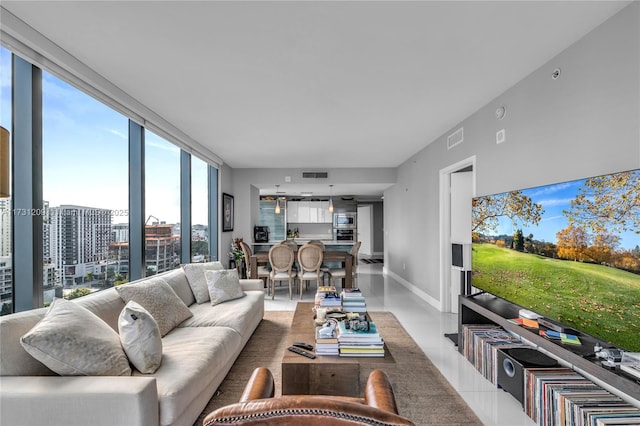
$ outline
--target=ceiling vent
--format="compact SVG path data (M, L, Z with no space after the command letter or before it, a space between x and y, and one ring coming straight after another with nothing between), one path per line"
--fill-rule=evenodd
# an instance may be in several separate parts
M302 174L302 178L305 179L327 179L328 177L328 172L326 171L303 171Z
M461 127L453 133L447 137L447 148L450 149L459 144L463 142L463 127Z

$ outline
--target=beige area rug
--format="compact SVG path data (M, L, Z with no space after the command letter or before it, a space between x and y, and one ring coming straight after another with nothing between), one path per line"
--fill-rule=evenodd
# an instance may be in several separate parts
M410 419L417 425L482 425L480 421L457 393L420 349L391 312L370 312L371 318L378 326L388 348L396 362L395 366L387 364L385 370L389 376L393 386L400 414ZM206 407L194 426L200 426L206 414L218 408L238 401L251 374L256 367L264 366L270 368L276 383L276 396L280 396L281 382L280 361L286 349L286 339L293 316L292 311L266 311L263 319L219 388Z

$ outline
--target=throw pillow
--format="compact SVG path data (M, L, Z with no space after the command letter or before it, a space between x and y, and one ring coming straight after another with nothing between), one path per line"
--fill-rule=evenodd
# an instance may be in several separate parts
M208 270L223 270L224 268L220 262L210 262L206 263L196 263L186 264L182 266L197 303L201 304L210 300L209 292L207 282L204 273Z
M205 274L211 301L211 305L215 305L245 296L239 282L239 277L236 269L232 269L230 270L226 270L206 271Z
M152 374L159 368L162 358L162 342L158 325L149 312L140 305L134 301L129 301L121 312L118 321L118 325L120 340L127 356L129 360L138 371L145 374Z
M20 339L21 344L29 354L59 375L86 375L109 376L132 375L128 360L122 347L117 333L100 318L85 308L73 302L63 299L55 299L50 306L45 315L35 326Z
M116 289L123 300L127 303L132 300L136 302L146 309L156 321L159 327L161 337L163 337L179 324L194 315L192 313L171 287L161 278L150 278L138 282L117 286Z

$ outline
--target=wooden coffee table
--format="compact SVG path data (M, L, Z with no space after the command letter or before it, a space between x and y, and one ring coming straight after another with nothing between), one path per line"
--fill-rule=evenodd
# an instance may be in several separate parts
M363 357L317 356L313 360L286 350L282 360L282 395L306 395L311 394L361 397L363 389L369 374L374 369L381 369L387 371L395 368L395 361L385 345L385 357ZM313 319L313 302L298 302L294 315L287 343L287 348L295 342L305 342L315 346L315 325ZM381 334L384 340L384 330L379 330Z

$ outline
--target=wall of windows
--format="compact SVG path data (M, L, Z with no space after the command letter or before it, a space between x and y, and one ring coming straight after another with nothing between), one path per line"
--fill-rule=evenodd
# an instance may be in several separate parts
M0 208L6 213L17 205L39 212L36 216L15 218L4 213L0 222L0 294L1 314L47 305L55 297L70 298L178 267L181 262L180 217L192 217L191 254L185 254L194 261L217 260L217 225L210 230L209 221L217 218L217 170L200 159L185 154L175 145L134 123L125 116L56 77L17 57L13 66L11 52L0 47L0 124L12 132L13 143L18 144L10 175L15 184L16 194L29 193L27 197L0 197ZM181 177L190 171L191 186L182 189L191 192L192 205L181 201ZM145 234L142 238L129 234L132 223ZM134 253L144 253L138 265L129 265ZM191 160L190 167L181 169L180 156ZM21 239L14 244L12 236L19 227ZM29 115L28 119L12 120L11 111L16 109L16 118ZM30 254L24 262L13 252ZM141 155L131 155L133 150L140 149ZM135 170L143 172L132 179ZM12 80L12 72L21 77ZM140 206L130 211L130 205Z

